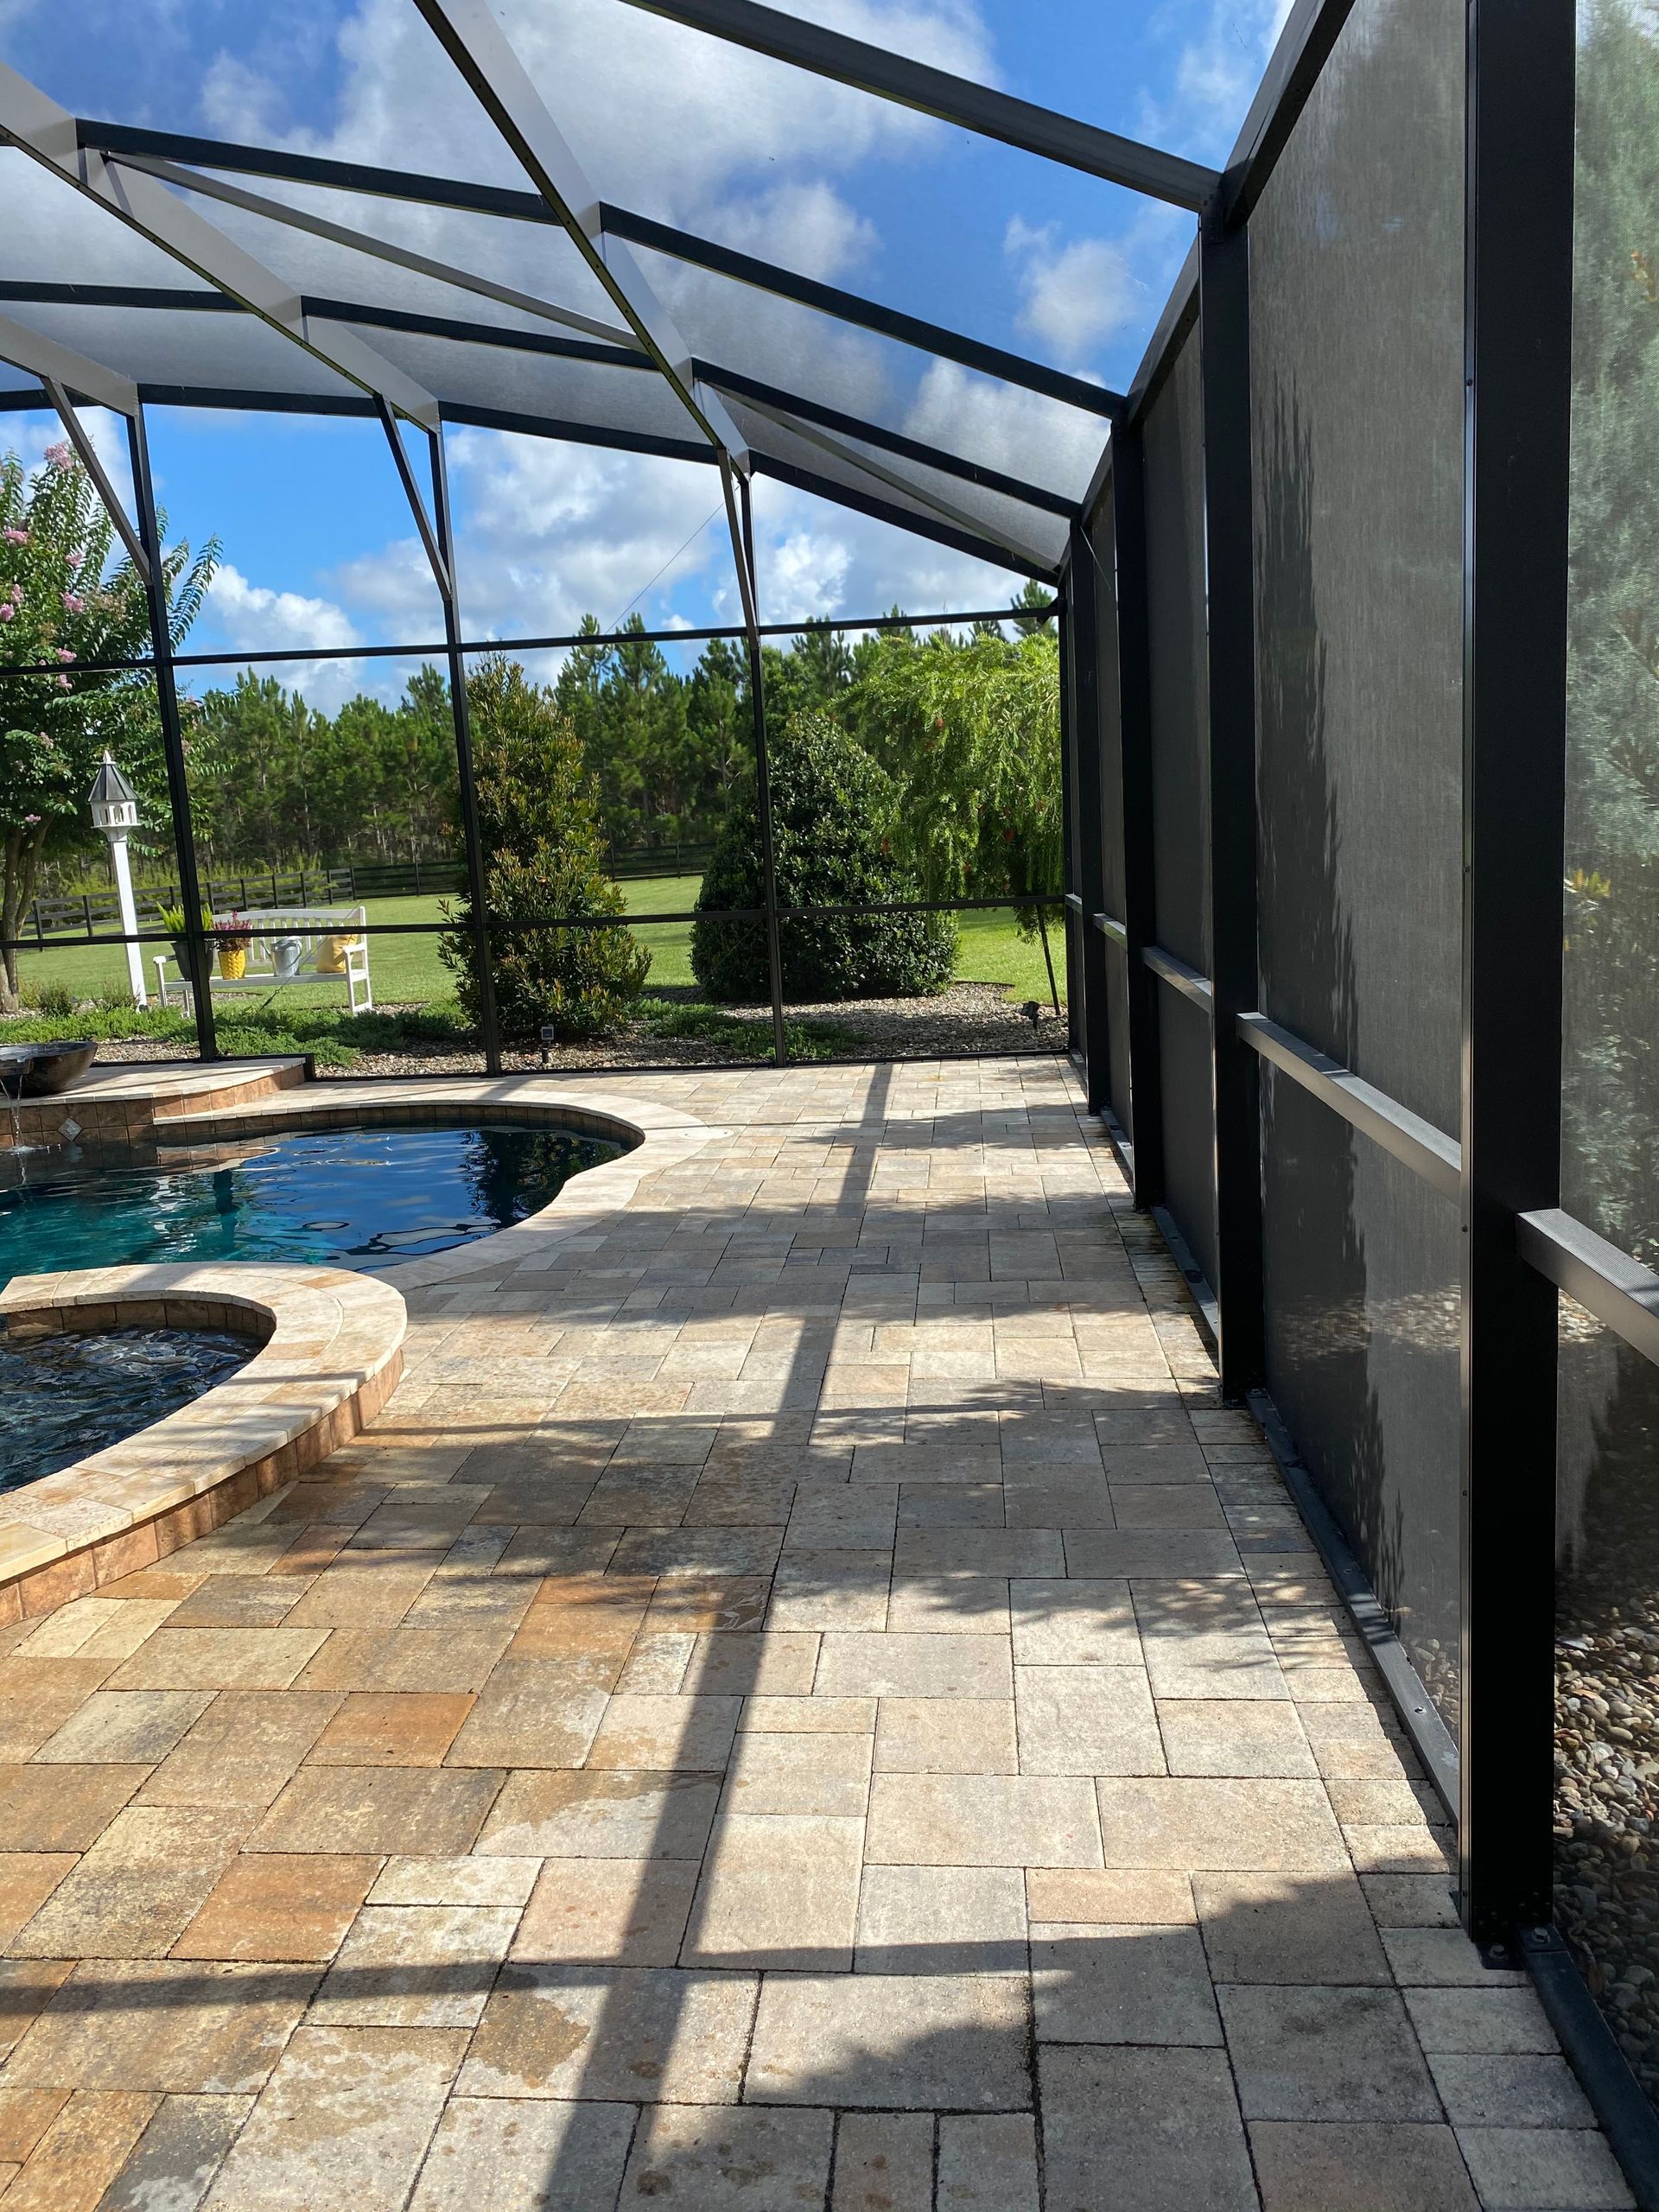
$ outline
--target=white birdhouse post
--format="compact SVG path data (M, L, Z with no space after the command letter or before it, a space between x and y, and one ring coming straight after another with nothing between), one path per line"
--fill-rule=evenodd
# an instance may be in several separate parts
M137 826L138 814L136 795L106 749L89 798L93 823L109 838L123 933L129 940L125 947L131 995L140 1007L148 1004L143 969L142 947L130 940L137 935L138 927L128 852L128 836Z

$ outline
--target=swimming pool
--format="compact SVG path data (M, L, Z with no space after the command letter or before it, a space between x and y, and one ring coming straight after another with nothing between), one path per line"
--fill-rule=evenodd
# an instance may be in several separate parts
M184 1151L143 1144L0 1154L0 1282L19 1274L148 1262L264 1261L378 1269L478 1240L543 1209L574 1173L619 1155L621 1144L562 1127L481 1122L458 1127L377 1125L345 1130L293 1131Z

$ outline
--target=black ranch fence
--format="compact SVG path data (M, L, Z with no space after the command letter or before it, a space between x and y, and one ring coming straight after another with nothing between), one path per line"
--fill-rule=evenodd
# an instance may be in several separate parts
M397 897L460 894L465 887L464 869L448 859L416 857L405 861L333 864L289 870L257 869L202 877L202 899L214 912L273 907L346 905ZM117 893L109 888L38 897L25 912L18 939L40 945L119 931L121 925ZM616 880L703 873L713 846L674 844L611 854L610 873ZM135 902L140 931L160 930L162 910L182 904L182 893L175 881L135 887Z

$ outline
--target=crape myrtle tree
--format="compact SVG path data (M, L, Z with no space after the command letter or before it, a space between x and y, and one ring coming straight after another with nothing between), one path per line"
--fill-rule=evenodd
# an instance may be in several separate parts
M128 557L111 564L115 529L90 477L67 442L48 447L43 464L30 476L16 451L0 460L0 1013L19 1009L16 939L48 855L88 849L93 838L86 802L102 752L108 748L139 795L144 819L152 823L170 819L165 767L154 681L143 669L96 671L82 663L133 659L151 651L145 584ZM179 645L200 608L219 557L216 541L194 556L183 541L165 551L162 562L171 642ZM23 675L7 671L49 664L48 674Z
M557 927L564 920L602 921L626 914L623 895L607 874L597 780L584 764L581 740L551 691L530 681L520 664L492 655L469 674L467 683L479 830L485 866L486 922L498 1020L504 1038L532 1040L550 1023L562 1041L578 1041L613 1029L628 1017L643 990L651 957L625 926ZM444 910L451 928L440 941L442 957L454 974L462 1011L476 1022L481 1011L471 896ZM459 824L454 830L456 860L465 858Z

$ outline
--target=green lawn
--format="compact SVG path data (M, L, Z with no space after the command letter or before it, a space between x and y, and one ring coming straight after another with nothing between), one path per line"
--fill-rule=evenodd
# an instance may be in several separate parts
M1011 913L977 910L963 914L956 973L960 980L1007 984L1018 997L1048 999L1048 987L1040 942L1020 937ZM370 948L371 975L377 1003L410 1005L449 1000L454 981L440 958L435 935L373 938ZM18 966L25 999L48 983L62 982L84 999L125 988L127 963L121 946L91 945L22 954ZM691 924L681 922L639 927L639 937L653 956L647 988L694 984L690 959ZM633 880L623 887L630 915L686 910L694 903L701 879L690 876ZM442 925L442 899L410 897L368 902L370 923ZM343 984L287 986L276 995L277 1005L302 1007L344 1005ZM1051 918L1050 944L1063 989L1063 931ZM217 1001L226 1007L258 1006L265 994L226 994ZM143 946L145 977L152 981L158 944Z

